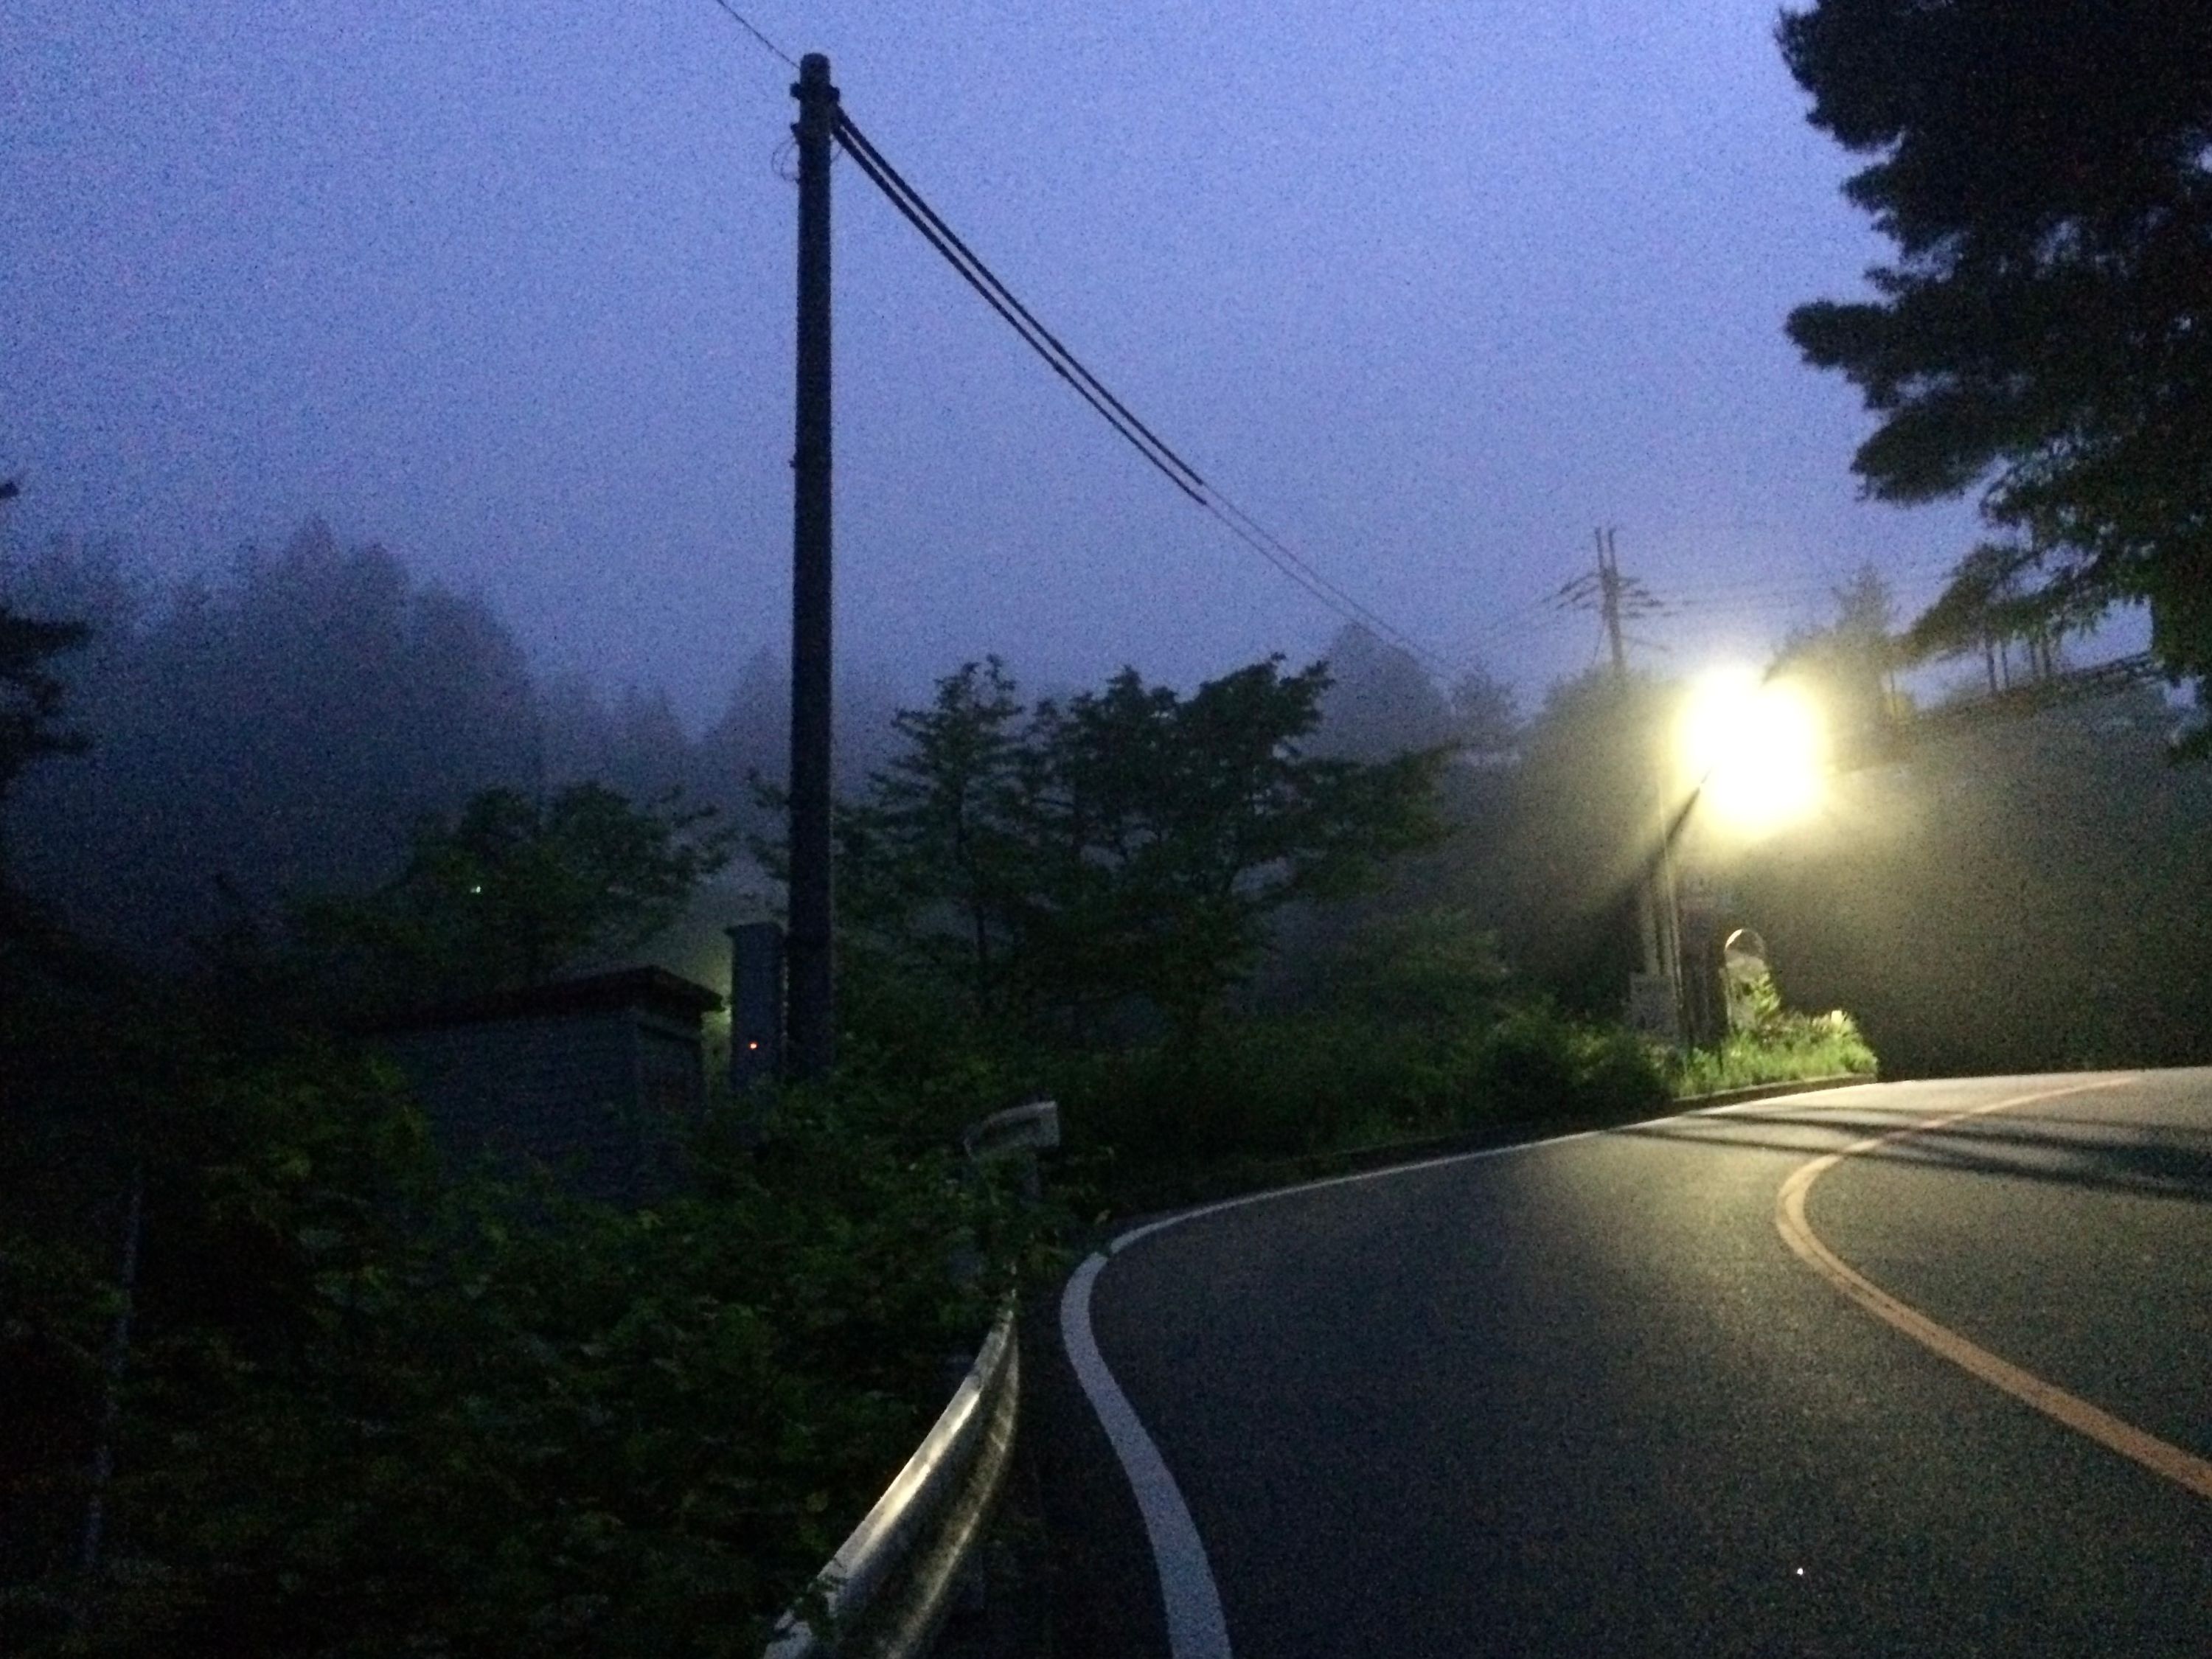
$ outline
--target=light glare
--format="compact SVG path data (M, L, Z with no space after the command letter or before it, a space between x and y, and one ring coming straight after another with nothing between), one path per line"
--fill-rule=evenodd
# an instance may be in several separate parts
M1681 756L1689 779L1699 790L1699 805L1712 816L1744 834L1763 834L1810 811L1819 800L1826 761L1826 733L1819 712L1802 689L1788 682L1763 681L1752 669L1729 669L1708 676L1695 686L1684 715L1680 734Z

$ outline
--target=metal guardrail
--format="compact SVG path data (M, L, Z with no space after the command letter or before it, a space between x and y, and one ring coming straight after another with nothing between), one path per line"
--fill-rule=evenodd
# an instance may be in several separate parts
M974 1547L1010 1463L1018 1413L1019 1363L1015 1311L1011 1304L1000 1315L978 1357L927 1437L818 1576L823 1593L820 1629L797 1608L783 1615L763 1659L805 1659L865 1654L871 1659L908 1659L925 1652L948 1609L961 1568Z
M763 1659L917 1659L933 1641L1010 1466L1018 1413L1019 1360L1017 1310L1010 1297L954 1395L918 1449L815 1579L820 1595L817 1612L796 1606L781 1619ZM986 1117L962 1134L963 1151L979 1163L1058 1146L1057 1106L1041 1100Z

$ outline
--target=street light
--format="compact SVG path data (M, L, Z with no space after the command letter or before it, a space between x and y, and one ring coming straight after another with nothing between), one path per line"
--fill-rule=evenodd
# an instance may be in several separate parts
M1827 761L1827 732L1818 707L1802 687L1790 681L1764 678L1756 671L1741 667L1715 670L1693 684L1678 730L1678 752L1699 809L1714 822L1743 836L1756 838L1812 811L1821 796Z
M1665 916L1672 925L1679 969L1689 970L1681 988L1685 1023L1694 1042L1712 1041L1721 1034L1717 937L1709 937L1714 916L1710 902L1699 906L1700 916L1686 929L1675 881L1676 842L1694 820L1709 850L1758 838L1810 813L1820 802L1828 759L1826 722L1818 706L1801 684L1741 666L1712 670L1692 683L1673 733L1677 777L1657 866Z

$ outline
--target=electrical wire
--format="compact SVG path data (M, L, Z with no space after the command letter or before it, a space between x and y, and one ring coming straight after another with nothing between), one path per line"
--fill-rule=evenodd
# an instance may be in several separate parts
M1210 482L1122 403L1007 287L841 110L834 131L848 155L900 213L1016 333L1112 428L1170 482L1250 550L1321 603L1447 677L1459 666L1423 646L1343 589Z
M1468 638L1486 639L1516 626L1535 627L1553 625L1563 620L1553 604L1554 595L1548 593L1501 611L1493 613L1471 630Z
M848 154L897 210L1035 352L1151 465L1251 550L1322 604L1447 677L1463 667L1428 649L1344 590L1194 469L1101 382L1013 294L840 109L834 131ZM1694 582L1661 600L1637 583L1623 614L1742 614L1833 592L1834 583L1810 579L1801 584L1771 584L1755 579ZM1488 617L1469 636L1486 640L1514 625L1546 626L1563 621L1567 611L1589 608L1595 576L1573 578L1557 590ZM768 52L796 71L799 64L727 0L712 2ZM1954 562L1947 557L1939 562L1910 562L1882 574L1908 586Z
M1051 337L1024 320L1029 315L1009 294L1002 297L987 269L963 260L932 228L927 205L901 191L893 182L897 176L878 160L872 147L857 148L848 143L848 151L863 172L918 231L1048 365L1161 472L1194 501L1205 503L1200 486L1188 481L1156 442L1146 443L1112 411L1117 403L1101 387L1096 392L1044 343ZM841 121L840 137L846 136Z
M858 164L908 221L1034 350L1153 465L1245 544L1321 602L1369 628L1397 647L1449 673L1451 665L1343 591L1204 477L1121 403L1000 281L850 121L841 114L838 134Z
M1833 579L1810 578L1795 581L1708 580L1668 585L1670 597L1687 602L1740 598L1768 599L1825 598L1850 586L1848 582ZM1893 589L1916 586L1940 579L1931 571L1883 572L1884 586Z
M1185 491L1195 495L1207 488L1206 483L1086 369L1067 348L1029 311L841 110L837 118L837 137L874 167L870 177L988 299L995 292L1005 302L992 301L1001 315L1016 326L1064 378L1085 384L1145 441L1148 453L1157 452L1170 477L1189 479Z
M715 4L764 48L794 70L798 70L800 65L726 0L713 0Z

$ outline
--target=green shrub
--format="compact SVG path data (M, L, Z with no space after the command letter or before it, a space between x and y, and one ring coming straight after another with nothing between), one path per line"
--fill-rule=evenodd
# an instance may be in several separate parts
M1412 1026L1438 1033L1455 1032L1492 1018L1506 995L1510 977L1499 955L1496 937L1464 909L1434 908L1373 918L1363 923L1324 961L1333 1006L1384 1026Z
M1576 1023L1542 1006L1521 1006L1498 1017L1475 1008L1456 1024L1384 1021L1358 1012L1237 1020L1133 1051L1064 1059L1054 1081L1074 1146L1109 1149L1118 1161L1117 1182L1139 1187L1209 1165L1264 1162L1502 1122L1656 1111L1668 1097L1667 1080L1649 1046L1626 1031Z
M1668 1097L1667 1080L1649 1046L1626 1029L1594 1026L1564 1017L1546 1005L1534 1005L1508 1012L1474 1044L1469 1059L1469 1085L1462 1122L1483 1117L1505 1121L1555 1116L1625 1115L1656 1109Z
M1417 1042L1406 1035L1346 1016L1228 1021L1138 1050L1063 1058L1054 1081L1073 1137L1085 1146L1110 1147L1125 1164L1146 1170L1238 1158L1286 1157L1334 1146L1364 1128L1381 1133L1422 1117L1425 1079Z
M1778 1006L1766 1012L1755 1030L1733 1034L1714 1048L1678 1051L1669 1056L1668 1070L1674 1094L1689 1097L1763 1085L1848 1075L1874 1076L1878 1059L1850 1016L1840 1011L1810 1016L1781 1010Z
M244 1071L167 1123L150 1170L141 1291L94 1619L73 1638L50 1617L9 1626L10 1650L102 1653L693 1655L757 1650L770 1621L830 1554L924 1433L948 1389L948 1356L975 1347L1019 1260L1038 1249L1038 1222L939 1146L902 1145L896 1099L862 1087L795 1095L781 1103L763 1149L742 1152L722 1124L700 1140L694 1189L651 1209L627 1211L569 1200L549 1182L428 1178L413 1109L377 1072L326 1052ZM6 1285L63 1305L100 1294L97 1285L12 1255ZM50 1321L81 1373L100 1307ZM47 1583L15 1595L18 1608L62 1606L74 1591L62 1553ZM82 1515L82 1484L59 1506Z

